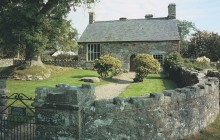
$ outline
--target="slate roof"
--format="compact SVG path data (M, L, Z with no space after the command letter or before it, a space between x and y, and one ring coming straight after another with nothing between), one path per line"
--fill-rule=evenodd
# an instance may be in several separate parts
M160 18L152 18L150 19L128 19L124 20L106 21L97 21L92 24L89 24L83 33L78 41L78 43L83 42L109 42L140 41L163 41L180 40L176 19Z

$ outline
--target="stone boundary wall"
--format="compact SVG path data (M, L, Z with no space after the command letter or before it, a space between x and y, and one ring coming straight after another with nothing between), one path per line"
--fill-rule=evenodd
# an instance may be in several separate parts
M8 103L7 99L3 98L4 96L5 98L8 92L6 88L6 80L4 79L0 79L0 95L2 98L0 100L0 120L3 119L5 119L3 118L7 116L3 115L8 113L8 110L6 108ZM0 129L1 134L2 132L2 130ZM0 128L2 128L1 126Z
M199 70L184 68L185 67L181 68L180 73L179 79L178 82L180 83L177 83L179 87L182 87L191 86L197 83L198 83L200 78L205 76L205 74L198 71Z
M207 76L210 77L215 77L219 79L219 82L220 80L220 72L216 70L217 71L209 70L207 72ZM219 88L220 86L220 82L219 83ZM219 101L220 99L220 95L219 96ZM220 92L218 93L220 94ZM220 102L219 103L220 105Z
M0 59L0 67L5 67L13 65L13 59Z
M207 72L207 76L210 77L215 77L219 79L220 81L220 72L216 70L217 71L208 70ZM220 85L219 84L219 86L220 86Z
M96 140L113 140L151 140L153 139L158 140L181 139L187 136L198 132L215 120L219 111L219 81L217 78L209 77L202 78L198 72L197 75L199 83L184 88L180 88L173 90L167 90L162 93L151 93L150 95L137 97L124 98L116 98L109 100L94 100L94 89L93 85L82 85L81 87L71 86L63 84L58 85L56 88L42 87L36 89L36 99L33 104L36 108L36 119L37 125L36 132L38 140L57 139Z
M80 66L80 65L79 61L75 61L61 60L55 60L57 61L51 60L42 60L43 63L49 65L59 66L66 67L70 67L79 68ZM14 65L21 64L25 63L25 60L14 60L13 63Z

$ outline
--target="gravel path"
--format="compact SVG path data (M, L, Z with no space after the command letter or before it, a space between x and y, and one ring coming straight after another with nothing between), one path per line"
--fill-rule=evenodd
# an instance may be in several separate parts
M130 72L128 73L124 73L118 76L113 78L115 82L113 83L111 83L104 85L97 86L95 89L95 92L96 100L105 99L111 99L115 97L116 97L122 93L133 80L134 76L135 78L135 74L134 72Z

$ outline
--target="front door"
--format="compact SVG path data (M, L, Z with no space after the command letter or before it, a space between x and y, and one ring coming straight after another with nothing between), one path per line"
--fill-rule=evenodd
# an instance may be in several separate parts
M134 54L130 56L130 71L133 72L135 71L135 61L134 60L136 56Z

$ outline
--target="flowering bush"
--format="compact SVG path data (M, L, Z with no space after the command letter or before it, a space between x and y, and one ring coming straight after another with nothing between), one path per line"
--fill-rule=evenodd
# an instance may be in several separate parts
M210 63L210 59L204 56L202 57L198 57L196 60L196 62L201 63Z
M110 73L111 75L110 77L114 76L118 74L120 70L120 68L122 64L120 60L116 58L109 55L104 55L102 56L98 59L97 58L94 62L94 67L97 71L100 76L103 77L108 77Z
M135 63L136 71L135 69L136 75L134 79L134 82L142 82L144 77L148 75L151 72L158 72L160 69L160 63L150 55L146 54L141 54L137 55L137 56L134 61L135 61Z
M198 57L196 60L196 62L200 65L204 67L208 67L210 63L210 59L204 56L202 57Z

